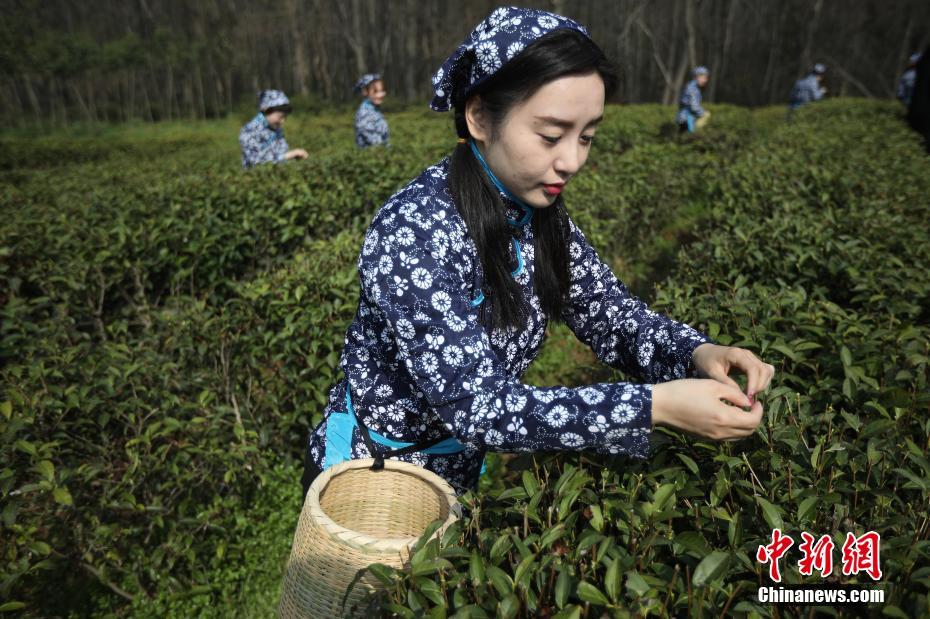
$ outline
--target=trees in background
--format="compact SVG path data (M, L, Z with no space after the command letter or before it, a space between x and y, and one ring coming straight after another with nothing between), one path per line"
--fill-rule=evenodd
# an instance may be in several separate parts
M382 70L395 99L428 101L430 74L483 16L499 3L486 0L447 2L436 0L206 0L198 3L175 0L132 0L77 3L66 0L6 0L0 22L0 116L6 124L100 120L203 118L226 115L239 103L251 105L257 90L270 87L331 102L347 101L359 73ZM623 80L617 97L624 102L673 102L692 65L707 64L712 72L707 99L749 105L783 102L792 84L815 59L828 64L830 93L891 98L906 55L930 42L930 16L921 0L862 0L852 9L847 2L819 0L541 0L532 5L571 16L587 25L596 39L621 68Z

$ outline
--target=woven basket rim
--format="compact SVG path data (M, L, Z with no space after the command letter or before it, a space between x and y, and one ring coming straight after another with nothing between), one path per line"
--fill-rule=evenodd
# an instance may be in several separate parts
M386 538L380 538L364 534L338 524L327 515L320 505L320 495L332 478L351 470L369 469L375 460L371 458L349 460L329 467L315 478L308 491L306 499L306 507L316 524L330 535L351 546L368 551L390 552L410 549L421 536ZM449 509L449 515L438 531L443 531L459 517L458 501L452 487L440 476L420 466L405 462L393 460L384 460L384 469L397 471L417 477L436 489L445 501ZM371 475L380 473L375 471L370 471Z

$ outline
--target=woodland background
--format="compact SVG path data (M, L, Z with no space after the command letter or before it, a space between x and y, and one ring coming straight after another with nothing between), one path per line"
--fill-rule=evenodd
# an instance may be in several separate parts
M105 120L211 118L254 106L256 91L273 87L301 97L304 109L351 100L351 87L362 72L382 71L393 101L403 103L428 100L429 77L472 27L499 3L482 0L447 2L432 0L210 0L191 2L172 0L138 0L79 3L66 0L3 0L0 24L0 119L8 125ZM794 81L816 60L829 66L827 85L831 94L890 98L908 55L930 43L930 13L922 0L864 0L853 3L836 0L540 0L532 5L572 17L587 25L598 42L623 71L617 101L672 103L694 64L708 65L713 75L704 97L709 101L754 106L784 102Z

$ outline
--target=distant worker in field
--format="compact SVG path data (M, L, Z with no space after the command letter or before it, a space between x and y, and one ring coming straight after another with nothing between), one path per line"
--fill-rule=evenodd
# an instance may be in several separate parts
M361 93L364 98L356 113L355 119L356 141L357 146L364 148L375 145L382 145L389 146L389 134L388 125L380 109L381 104L387 94L380 74L370 73L361 77L354 87L355 92Z
M702 129L708 123L711 113L702 107L702 90L709 81L709 69L704 66L697 66L692 73L692 80L688 82L683 91L679 103L679 110L676 118L680 132L693 132L698 129Z
M921 55L915 66L915 77L907 115L908 122L913 129L924 136L924 145L928 153L930 153L930 46L928 46Z
M808 103L822 99L828 90L822 84L827 67L820 63L816 63L805 77L798 80L794 85L790 93L789 110L793 111L802 106Z
M909 58L908 64L907 68L900 78L898 83L896 95L899 100L903 103L906 108L910 105L916 77L916 67L921 55L920 53L914 53Z
M304 159L309 156L305 149L290 149L284 138L283 126L292 108L286 94L277 90L264 90L259 93L259 113L250 121L243 126L239 135L239 142L242 152L243 168L247 169L259 164L271 162L278 163L293 159Z

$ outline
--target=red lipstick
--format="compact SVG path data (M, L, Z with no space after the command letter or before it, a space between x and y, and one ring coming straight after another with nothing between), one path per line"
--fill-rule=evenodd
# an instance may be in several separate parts
M555 196L560 194L564 187L564 183L559 183L555 184L543 184L544 191L550 195Z

